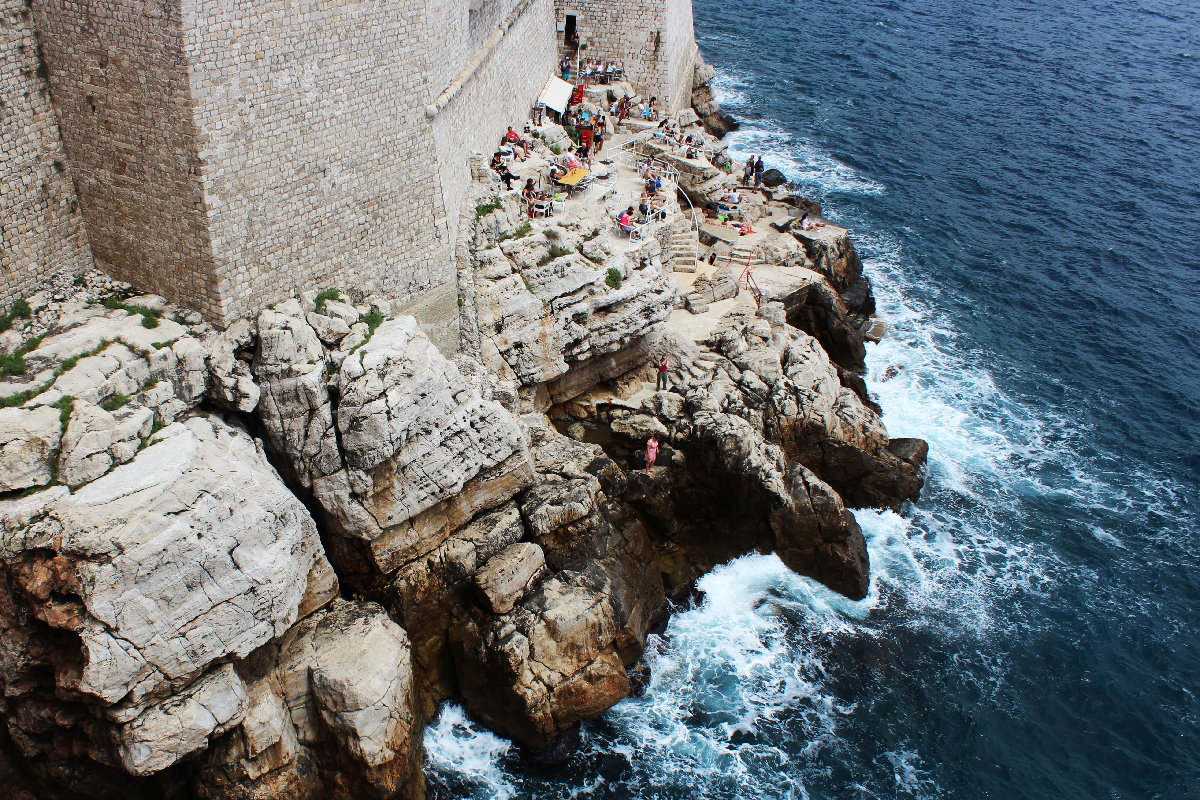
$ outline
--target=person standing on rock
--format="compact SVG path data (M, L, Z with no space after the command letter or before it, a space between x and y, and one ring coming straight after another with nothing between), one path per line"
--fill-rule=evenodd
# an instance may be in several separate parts
M668 388L668 375L669 369L666 355L663 356L658 367L656 385L656 391L666 391Z
M754 180L756 190L761 188L762 177L765 170L765 166L761 156L759 156L754 166Z
M647 442L645 455L646 471L649 472L654 465L659 447L659 441L652 435Z
M745 165L743 177L743 185L748 187L750 185L753 173L754 172L755 156L750 156Z

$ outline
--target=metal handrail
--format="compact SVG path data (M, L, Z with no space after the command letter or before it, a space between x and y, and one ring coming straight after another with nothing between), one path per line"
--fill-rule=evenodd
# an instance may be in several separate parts
M676 183L676 196L683 196L689 207L691 221L688 229L692 232L698 232L700 224L698 220L697 214L686 193L681 190ZM699 244L698 235L692 237L693 249L693 265L698 264L699 258Z

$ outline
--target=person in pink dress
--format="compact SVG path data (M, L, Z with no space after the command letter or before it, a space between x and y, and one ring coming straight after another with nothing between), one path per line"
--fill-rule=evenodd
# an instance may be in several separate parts
M654 465L659 447L659 443L655 437L651 436L647 442L645 455L646 467L648 473L653 465Z

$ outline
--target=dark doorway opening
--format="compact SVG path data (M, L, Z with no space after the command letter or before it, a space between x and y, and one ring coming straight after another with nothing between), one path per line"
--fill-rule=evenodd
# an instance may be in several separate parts
M577 24L577 19L575 15L567 15L564 30L564 45L569 46L570 41L572 36L576 30Z

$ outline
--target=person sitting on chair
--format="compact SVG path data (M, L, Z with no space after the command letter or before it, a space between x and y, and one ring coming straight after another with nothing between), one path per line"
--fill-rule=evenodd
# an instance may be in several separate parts
M633 221L632 217L634 208L630 207L623 212L618 219L618 225L621 231L621 232L628 233L632 231L633 227Z
M530 156L530 146L529 142L516 133L512 126L509 126L504 138L513 148L515 154L519 147L523 154L521 158L522 162Z
M534 204L538 198L538 194L535 188L533 179L528 179L526 184L522 191L522 198L527 202L528 208L528 215L531 219L534 215Z

